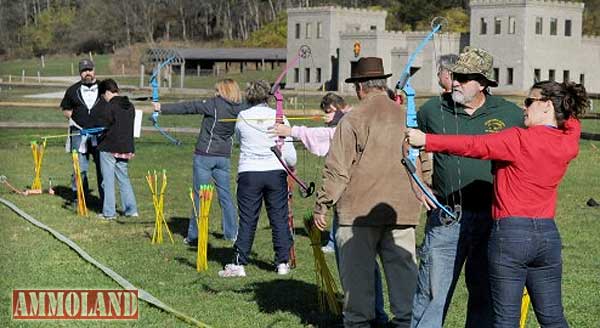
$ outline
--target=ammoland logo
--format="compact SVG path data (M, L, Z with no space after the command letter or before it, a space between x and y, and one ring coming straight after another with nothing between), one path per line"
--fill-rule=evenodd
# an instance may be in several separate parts
M61 290L13 290L12 301L12 319L17 320L138 320L138 290Z

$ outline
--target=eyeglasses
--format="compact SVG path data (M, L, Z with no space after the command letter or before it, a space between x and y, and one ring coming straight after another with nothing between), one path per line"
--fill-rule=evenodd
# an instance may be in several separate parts
M473 80L478 80L478 77L474 74L467 74L453 73L452 75L452 79L462 84L466 83Z
M539 101L546 101L549 99L545 98L540 98L527 97L524 101L524 106L527 108L531 106L534 102Z

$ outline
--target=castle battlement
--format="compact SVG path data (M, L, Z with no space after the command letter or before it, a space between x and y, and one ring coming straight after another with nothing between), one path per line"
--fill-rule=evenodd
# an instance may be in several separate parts
M357 31L350 29L351 30L341 31L339 35L346 36L368 36L391 37L398 37L410 39L421 38L421 39L428 35L431 31L388 31L390 30L382 31ZM437 33L433 38L443 38L447 39L454 38L460 38L461 33L453 32L448 32L446 33Z
M565 1L551 0L472 0L468 3L470 7L479 6L488 6L492 7L505 6L535 6L556 7L576 9L584 9L584 3L578 2Z
M593 44L600 45L600 36L589 35L586 35L582 36L582 43L589 43Z
M361 14L380 15L384 17L387 16L387 11L383 10L376 10L365 8L353 8L334 6L322 6L318 7L311 7L295 8L291 8L287 9L287 14L294 13L299 13L304 14L311 13L334 12L346 13Z

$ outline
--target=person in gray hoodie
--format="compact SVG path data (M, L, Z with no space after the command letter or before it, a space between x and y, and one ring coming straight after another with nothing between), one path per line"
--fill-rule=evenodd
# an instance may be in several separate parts
M237 237L237 217L230 190L230 160L235 124L235 120L226 123L221 119L236 119L241 110L248 108L246 104L241 101L241 93L238 85L233 79L222 79L215 84L216 93L214 97L205 100L161 105L157 102L153 103L155 112L163 114L203 114L200 132L196 143L193 164L193 175L194 203L197 210L199 205L198 188L203 184L207 184L214 180L222 212L222 227L224 239L234 241ZM191 245L197 244L198 232L196 220L192 218L189 222L188 231L184 243Z

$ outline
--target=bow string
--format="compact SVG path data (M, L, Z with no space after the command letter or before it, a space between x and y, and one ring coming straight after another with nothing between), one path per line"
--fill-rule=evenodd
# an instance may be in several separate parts
M159 102L159 85L158 76L161 69L173 61L177 57L174 55L162 62L155 68L151 76L150 80L150 84L152 88L152 102ZM181 141L176 138L172 136L165 130L161 128L158 122L158 113L154 113L150 118L154 128L156 129L166 138L172 143L178 146L181 145Z
M299 49L296 55L286 66L275 81L270 92L274 97L276 101L276 114L275 120L276 124L284 124L284 115L283 104L284 100L283 95L280 90L280 84L283 79L290 69L294 67L299 63L301 59L307 59L311 54L311 49L306 45L302 45ZM315 190L315 183L310 181L309 185L296 175L293 168L290 168L282 157L282 148L285 141L285 137L280 136L276 138L275 145L270 148L289 176L297 183L300 188L302 197L306 198L311 196Z
M411 72L412 65L417 56L424 48L442 28L448 22L443 18L437 17L432 22L432 29L420 43L410 57L396 85L396 90L401 90L406 96L406 126L409 128L418 128L415 100L416 93L410 83L411 77L417 70ZM407 155L402 159L402 163L408 171L411 177L425 196L441 210L448 221L459 219L460 215L450 210L449 207L442 204L437 199L421 180L417 174L416 166L416 162L419 155L419 149L414 147L410 147Z

